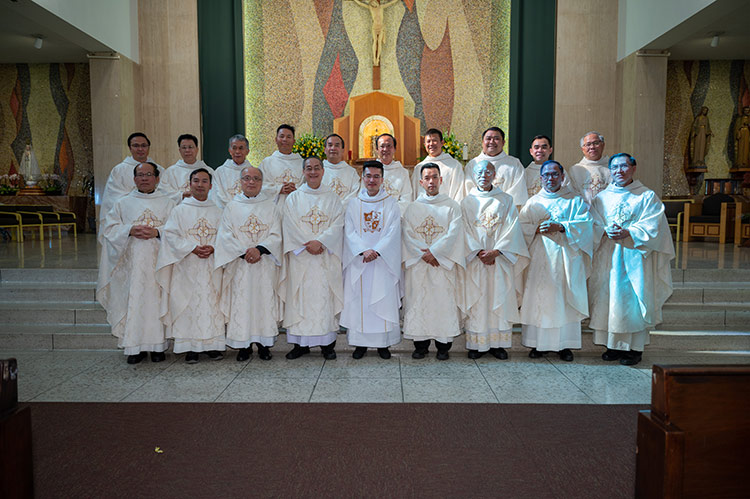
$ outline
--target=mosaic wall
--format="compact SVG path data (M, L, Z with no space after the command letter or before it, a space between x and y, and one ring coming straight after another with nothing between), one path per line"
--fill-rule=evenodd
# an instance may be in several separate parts
M92 146L90 93L88 64L2 64L0 68L0 174L17 173L26 144L31 142L42 174L59 174L63 183L63 194L79 194L82 187L82 178L92 173Z
M348 98L373 91L372 68L372 15L364 0L243 0L246 132L251 144L250 161L256 162L276 149L273 140L276 126L283 122L295 125L299 133L310 132L323 136L331 132L334 119L348 114ZM431 127L453 131L459 140L469 143L471 155L480 152L480 133L492 124L508 130L508 111L510 48L510 0L381 0L384 35L380 65L380 91L404 97L405 113L421 120L422 133Z
M706 157L707 171L704 178L730 178L729 169L732 163L735 145L733 134L735 120L742 107L750 105L750 61L738 60L716 60L712 61L672 61L668 62L665 137L664 196L687 196L690 192L684 172L689 160L689 136L693 121L703 106L709 107L708 118L713 135Z

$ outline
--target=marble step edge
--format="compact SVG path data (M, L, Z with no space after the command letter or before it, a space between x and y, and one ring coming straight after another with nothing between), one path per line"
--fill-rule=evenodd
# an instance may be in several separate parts
M12 269L6 268L0 270L0 282L11 281L21 281L28 282L32 281L41 282L58 282L81 281L96 281L98 277L98 269L35 269Z
M750 311L750 302L709 302L705 303L683 302L672 302L668 301L663 305L663 310L688 309L687 311L712 311L729 310Z
M14 301L5 300L0 303L0 311L27 310L37 311L70 310L104 310L102 306L97 301L91 300L51 301L30 301L12 300Z
M53 282L29 281L0 281L0 291L5 290L14 290L21 289L25 290L42 289L62 290L73 289L96 289L97 283L96 281L75 281Z
M690 282L694 283L697 282L701 283L710 282L737 282L750 281L750 269L746 268L732 269L676 269L672 268L672 278L674 283Z

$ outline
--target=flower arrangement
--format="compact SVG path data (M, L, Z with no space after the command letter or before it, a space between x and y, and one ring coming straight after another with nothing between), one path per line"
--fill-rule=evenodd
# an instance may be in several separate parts
M304 158L311 156L318 156L321 160L326 158L324 151L325 147L325 143L324 138L315 136L314 134L301 134L295 141L292 152L300 154Z
M463 144L459 142L454 133L449 131L450 132L444 133L444 142L442 150L450 155L455 159L461 161L463 158Z
M48 194L61 192L62 188L62 184L60 176L56 174L42 174L39 178L37 185L44 191Z
M18 174L5 174L0 176L0 195L15 195L18 191L24 184L22 176Z

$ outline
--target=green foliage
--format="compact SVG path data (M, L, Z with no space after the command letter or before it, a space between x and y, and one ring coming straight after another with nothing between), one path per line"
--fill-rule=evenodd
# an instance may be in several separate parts
M311 156L317 156L322 160L326 158L324 151L325 147L325 139L321 137L318 137L312 134L301 134L295 141L292 152L300 154L304 158Z
M442 150L450 155L455 159L461 161L463 158L463 145L456 137L454 133L449 131L449 132L443 134L444 138L444 144Z

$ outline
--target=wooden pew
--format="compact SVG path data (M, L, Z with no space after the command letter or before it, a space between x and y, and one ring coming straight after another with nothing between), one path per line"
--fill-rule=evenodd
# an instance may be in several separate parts
M636 470L636 497L649 498L661 498L750 497L750 366L666 366L654 365L652 375L652 399L650 411L640 411L638 418Z

